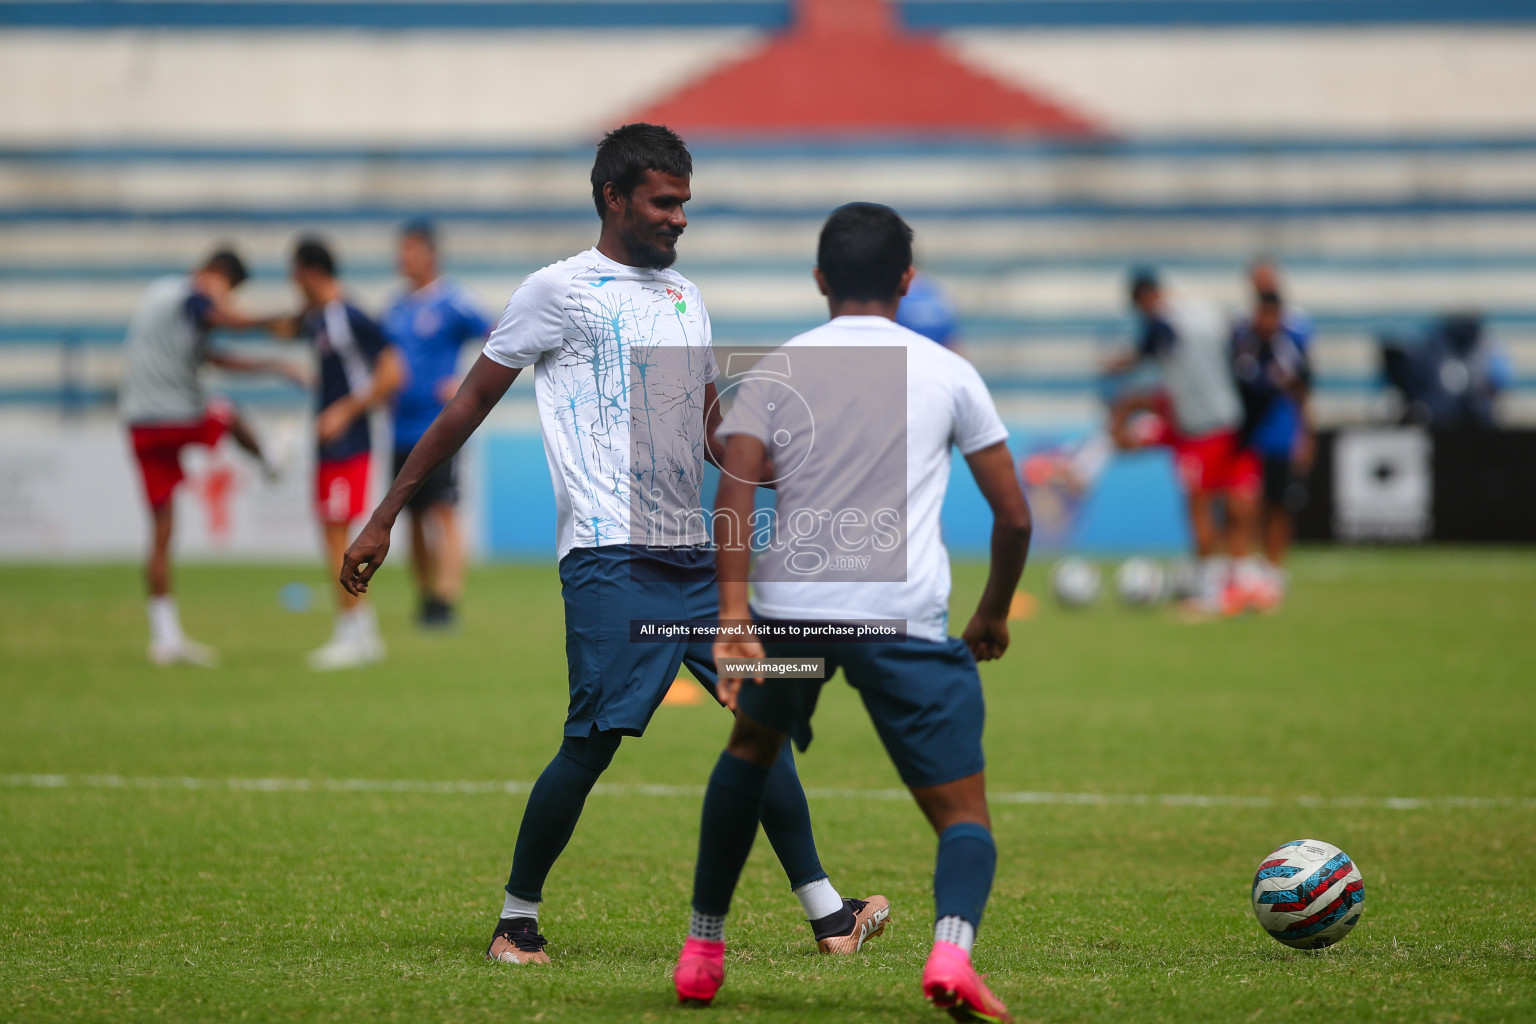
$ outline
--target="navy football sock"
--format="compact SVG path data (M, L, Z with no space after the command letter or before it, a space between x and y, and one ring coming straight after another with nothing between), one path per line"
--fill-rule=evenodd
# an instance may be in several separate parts
M980 824L963 823L949 826L940 836L934 877L934 889L937 920L956 915L974 927L978 927L992 886L996 863L996 847L990 831Z
M806 798L796 770L790 743L785 741L778 759L768 776L761 816L763 828L788 878L792 890L828 876L819 861Z
M570 839L582 811L586 797L617 751L622 737L618 733L594 732L586 739L566 737L555 757L541 774L530 793L516 841L512 868L506 891L516 898L539 902L547 875Z
M704 801L692 902L693 909L705 915L726 916L732 896L756 835L771 769L722 752L711 775Z

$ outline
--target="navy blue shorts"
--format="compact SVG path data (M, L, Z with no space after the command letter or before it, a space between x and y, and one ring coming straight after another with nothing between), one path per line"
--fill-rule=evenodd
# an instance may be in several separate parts
M909 637L905 641L884 643L767 643L764 650L769 657L825 658L827 679L840 667L848 683L858 691L878 733L903 782L910 787L926 787L951 782L984 770L982 739L985 709L977 664L963 641L952 636L938 642ZM760 684L745 683L741 689L738 706L742 714L789 736L803 752L812 740L810 721L825 680L769 679Z
M634 544L572 549L559 564L565 610L570 700L564 735L585 738L594 729L640 736L684 663L713 696L716 680L711 642L631 642L630 619L715 619L718 615L714 552L701 548L652 549Z

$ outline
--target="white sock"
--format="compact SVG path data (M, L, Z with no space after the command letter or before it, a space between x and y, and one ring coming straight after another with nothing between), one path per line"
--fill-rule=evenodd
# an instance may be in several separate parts
M504 907L501 913L501 919L527 917L537 920L538 914L538 903L521 899L508 893L505 897Z
M377 637L378 629L376 617L371 606L365 602L358 605L349 611L341 613L341 617L346 623L345 628L348 638L355 641L369 641Z
M799 900L808 920L813 921L826 917L843 909L843 899L827 878L822 878L794 889L793 893Z
M169 595L152 596L148 602L148 613L153 643L169 646L179 645L184 638L175 599Z
M707 915L693 909L689 931L689 937L712 942L723 942L725 916Z
M957 915L951 915L939 919L935 927L935 941L948 943L961 947L969 957L974 944L975 927Z

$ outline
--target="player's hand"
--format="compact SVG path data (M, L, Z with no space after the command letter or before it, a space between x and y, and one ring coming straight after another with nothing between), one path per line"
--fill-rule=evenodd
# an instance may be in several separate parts
M358 596L366 593L370 580L387 555L390 544L390 528L371 517L367 524L345 552L339 578L340 583L351 595Z
M723 659L761 659L767 656L760 641L755 638L743 639L732 638L727 640L717 640L713 646L713 655L717 669ZM716 685L717 695L723 704L733 712L737 710L737 699L743 679L739 677L728 677L721 672ZM750 678L753 683L760 684L764 681L761 676Z
M969 622L962 635L962 639L978 662L997 659L1003 656L1010 643L1010 635L1006 616L991 618L978 613Z
M316 430L321 444L327 444L337 439L355 420L357 413L350 400L343 398L326 407L319 415L316 422Z

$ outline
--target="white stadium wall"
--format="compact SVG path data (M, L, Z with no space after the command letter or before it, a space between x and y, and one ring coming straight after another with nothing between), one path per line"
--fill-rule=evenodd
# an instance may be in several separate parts
M748 30L633 30L617 31L354 33L102 32L15 31L0 33L0 95L26 99L0 105L0 145L173 142L242 144L559 146L583 143L647 101L758 45L762 34ZM1536 132L1536 28L1330 27L1303 29L957 31L948 38L955 48L1005 80L1064 99L1116 133L1276 137L1503 134Z

